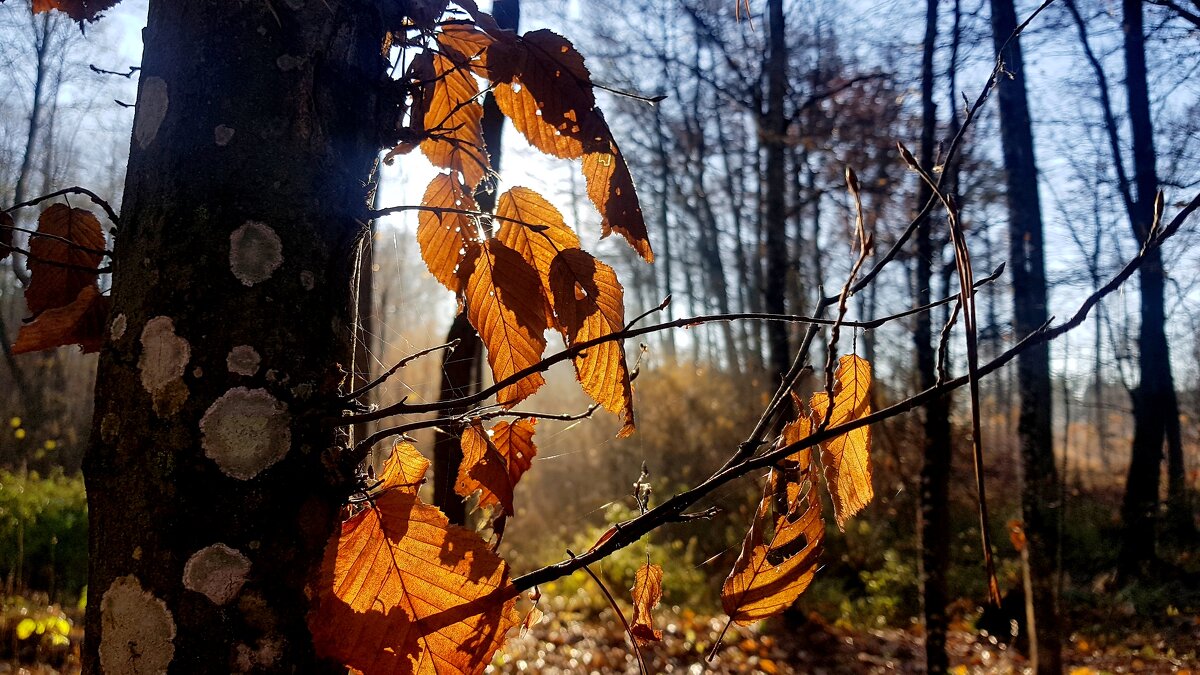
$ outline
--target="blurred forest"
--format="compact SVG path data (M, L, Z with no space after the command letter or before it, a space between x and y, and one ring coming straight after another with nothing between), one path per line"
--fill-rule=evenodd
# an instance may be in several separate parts
M743 312L807 314L844 282L854 261L855 213L844 170L852 166L860 180L865 231L888 250L929 196L896 148L903 141L928 171L947 176L980 280L1004 263L1006 270L977 293L979 361L988 361L1053 316L1068 316L1141 248L1161 189L1169 218L1200 186L1200 6L1179 0L1059 0L1030 24L965 138L960 157L948 165L940 160L993 69L997 49L1037 4L1007 0L750 0L526 0L520 4L521 29L547 26L571 37L608 93L603 104L636 181L659 260L647 266L625 247L599 246L626 286L627 316L636 316L670 298L661 319ZM1200 482L1200 238L1193 223L1161 249L1161 258L1094 309L1085 326L1050 344L1043 360L1014 363L980 382L984 464L1002 605L988 608L972 465L969 399L965 392L874 427L875 502L841 533L831 522L822 572L784 620L731 635L714 668L737 672L1016 670L1030 666L1026 603L1038 624L1039 671L1179 672L1200 667L1200 573L1195 494ZM519 572L590 547L610 524L635 513L634 485L646 467L656 500L693 486L722 465L754 425L804 335L802 325L733 320L660 333L626 349L638 362L639 433L620 440L612 417L539 422L539 448L502 545ZM95 357L70 349L14 356L10 348L25 315L26 262L18 253L0 272L0 579L6 599L0 623L0 658L39 659L68 668L72 648L47 616L74 620L86 577L86 512L80 468L89 433ZM31 16L27 0L0 4L0 203L6 207L70 185L85 185L118 205L128 149L145 3L129 0L85 31L57 12ZM646 652L659 672L700 672L720 608L720 582L737 555L761 487L741 482L706 499L722 513L712 522L672 524L593 569L612 589L628 589L648 547L666 570L667 641ZM452 296L429 275L418 255L413 216L377 221L359 327L370 377L419 349L442 343L455 314ZM579 573L542 590L548 619L501 656L501 670L637 672L607 600ZM931 312L843 334L842 351L853 350L875 366L874 408L883 408L967 367L964 336L947 303ZM849 301L847 320L867 320L959 293L954 248L941 210L933 212L878 280ZM536 186L576 225L596 219L573 172L529 166L522 140L505 135L504 183ZM426 357L375 391L378 402L437 400L443 372L440 359ZM416 202L431 172L415 154L382 169L381 203ZM579 414L590 404L565 369L523 408ZM17 624L31 616L43 627L20 638ZM1021 146L1017 85L1029 146ZM15 210L16 226L30 228L32 214ZM417 434L423 450L435 441L432 431ZM821 389L820 372L800 386Z

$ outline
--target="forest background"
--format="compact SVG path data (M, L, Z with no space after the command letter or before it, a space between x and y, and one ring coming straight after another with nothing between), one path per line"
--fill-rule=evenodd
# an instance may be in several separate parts
M522 29L548 26L573 37L597 80L618 91L667 95L657 105L613 93L603 102L634 173L660 260L651 268L629 251L603 241L596 250L622 274L630 316L673 298L663 317L764 310L767 259L763 116L769 31L758 2L738 21L731 2L522 2ZM917 3L783 2L787 16L786 303L801 313L850 272L855 210L842 178L848 164L861 176L867 229L887 246L915 209L918 182L895 149L897 139L917 148L922 130L921 74L927 7ZM1123 535L1121 513L1134 426L1131 397L1139 384L1139 294L1131 284L1103 302L1085 326L1050 345L1054 446L1062 497L1058 591L1072 653L1186 661L1200 607L1194 583L1194 508L1187 497L1182 519L1154 518L1165 534L1156 553L1178 575L1154 575L1109 594ZM761 323L711 324L649 337L640 353L640 433L623 441L610 418L540 423L538 456L517 500L520 514L504 537L505 555L519 571L560 557L564 548L587 548L608 525L636 509L632 488L646 466L656 494L669 494L705 478L751 426L773 390L768 332ZM1119 2L1053 4L1025 33L1023 78L1029 90L1044 224L1049 313L1068 312L1138 251L1122 194L1134 133L1126 109ZM0 4L0 186L4 205L80 183L118 203L128 149L144 3L128 0L84 32L60 14L31 15L23 2ZM9 349L25 315L23 265L16 256L0 277L0 324L6 363L0 371L0 482L0 567L8 594L44 593L53 603L75 604L85 583L86 555L80 464L90 425L94 359L70 349L14 357ZM913 630L921 615L917 504L923 449L921 417L889 419L875 431L876 503L843 533L828 538L825 568L792 617L817 617L832 631ZM1187 200L1200 182L1200 34L1194 8L1146 3L1146 51L1159 184L1171 206ZM372 254L372 299L363 321L363 345L377 373L408 354L441 342L454 315L453 298L424 270L413 235L417 218L397 215L378 220ZM1185 497L1200 483L1200 291L1194 227L1164 246L1165 318L1181 430L1180 461L1162 463L1163 487L1183 484ZM731 516L708 528L673 524L650 539L659 557L673 561L665 600L681 614L712 615L723 571L735 558L758 491L745 485L721 491L709 501ZM955 184L979 278L1008 259L1008 210L995 104L987 106L969 134ZM947 138L995 62L988 3L942 0L933 44L938 138ZM956 395L949 411L954 441L949 586L957 626L977 632L985 593L979 560L966 399ZM982 381L984 442L995 532L1020 519L1015 368ZM931 246L929 286L918 287L921 257L914 248L850 305L848 319L869 318L956 293L952 247L940 233ZM853 334L854 349L875 365L878 408L920 390L912 320ZM596 220L574 171L530 160L519 135L505 137L504 186L536 186L575 224ZM1009 276L1002 275L978 293L980 356L985 360L1014 344ZM434 171L414 155L382 169L380 203L416 203ZM377 392L380 399L436 400L441 374L437 359L418 362ZM577 574L552 592L560 613L609 611L588 578ZM551 412L578 413L589 405L566 377L555 378L528 405ZM628 588L645 549L635 547L596 568L616 588ZM997 547L1002 588L1021 588L1020 551L1003 537ZM962 339L950 339L947 361L963 367ZM1036 5L1019 3L1020 17Z

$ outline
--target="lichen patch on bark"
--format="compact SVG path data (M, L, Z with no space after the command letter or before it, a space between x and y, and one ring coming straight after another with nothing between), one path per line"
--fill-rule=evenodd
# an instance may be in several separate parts
M144 589L136 577L128 575L116 579L104 593L101 603L101 630L99 650L101 670L105 675L155 675L166 672L174 656L175 648L173 642L176 630L172 615L165 603Z
M177 412L187 398L189 392L181 379L192 354L188 341L176 334L173 321L166 316L157 316L146 323L141 335L142 350L138 364L143 386L153 399L155 411L161 416L168 416Z
M225 125L219 125L214 128L214 140L217 146L223 147L227 145L232 139L235 134L235 130L232 128Z
M110 337L113 342L122 339L127 327L127 316L122 312L115 317L110 326Z
M185 565L183 579L185 588L206 595L215 605L224 605L237 596L245 582L251 566L250 561L238 551L222 543L217 543L201 549L191 556Z
M232 274L248 287L269 279L282 263L282 242L276 231L262 222L248 221L230 235L230 263Z
M201 420L202 444L206 455L213 460L225 474L241 480L249 480L284 457L290 448L290 418L285 405L264 389L237 387L226 392L210 407Z
M169 106L168 85L162 78L155 76L144 78L142 85L142 89L137 106L134 123L134 138L141 149L147 148L156 138L159 128L165 117Z
M228 354L226 361L229 372L240 375L247 376L254 376L260 367L261 358L257 351L251 346L246 345L237 345Z

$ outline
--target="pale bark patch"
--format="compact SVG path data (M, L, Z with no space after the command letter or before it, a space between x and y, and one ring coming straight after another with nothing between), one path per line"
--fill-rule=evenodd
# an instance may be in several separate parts
M121 339L124 335L127 328L127 318L125 314L121 313L116 316L112 322L110 328L110 336L112 341L115 342Z
M166 672L174 656L175 648L173 642L176 630L171 613L164 602L143 589L137 578L132 575L117 578L104 594L101 603L101 630L99 650L101 670L105 675L155 675Z
M226 361L229 372L240 375L247 376L252 376L258 371L261 361L261 357L253 347L248 345L237 345L229 353Z
M283 262L281 239L272 228L263 223L255 221L248 221L230 235L230 264L232 273L246 286L252 286L270 278Z
M169 102L167 83L161 78L156 76L144 78L135 116L134 127L134 137L140 149L146 149L154 140L167 113Z
M164 417L175 414L187 398L188 390L181 380L190 359L190 345L185 339L177 335L172 320L164 316L157 316L146 323L141 335L142 350L138 363L143 387L152 396L155 412Z
M224 605L234 598L244 585L251 566L250 561L238 551L222 543L217 543L199 550L191 556L185 565L183 579L185 588L206 595L215 605Z
M265 390L237 387L226 392L210 407L201 420L200 427L205 454L215 462L225 474L241 480L249 480L284 457L290 448L290 419L285 405Z

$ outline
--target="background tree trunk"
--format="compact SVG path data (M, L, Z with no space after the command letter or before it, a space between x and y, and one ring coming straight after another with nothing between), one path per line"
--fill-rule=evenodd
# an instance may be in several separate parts
M1018 358L1017 371L1019 399L1018 438L1021 462L1021 494L1023 525L1027 543L1030 586L1026 593L1027 617L1031 661L1037 673L1062 673L1061 644L1055 580L1061 500L1052 436L1052 397L1048 345L1043 344L1023 352ZM1043 236L1037 171L1020 44L1016 38L1004 46L1017 27L1013 0L991 0L992 39L1008 70L1016 75L1015 79L1000 78L997 93L1009 220L1009 252L1013 290L1013 327L1016 335L1024 337L1047 322L1047 295L1043 251Z
M90 520L90 562L85 673L345 672L315 659L305 618L309 602L305 590L350 488L351 469L336 462L345 440L323 413L337 395L351 357L354 248L362 235L366 182L378 146L376 93L387 72L380 50L386 24L373 3L243 4L151 0L122 221L115 252L111 339L100 359L92 437L84 465Z
M788 55L785 34L785 18L782 0L767 0L769 45L767 69L767 96L765 116L760 123L761 140L766 149L765 186L764 185L766 264L764 287L764 310L769 313L787 313L786 301L788 269L785 175L785 140L787 125L784 106L786 97ZM781 379L788 370L791 357L787 325L781 322L770 322L767 327L771 375Z

